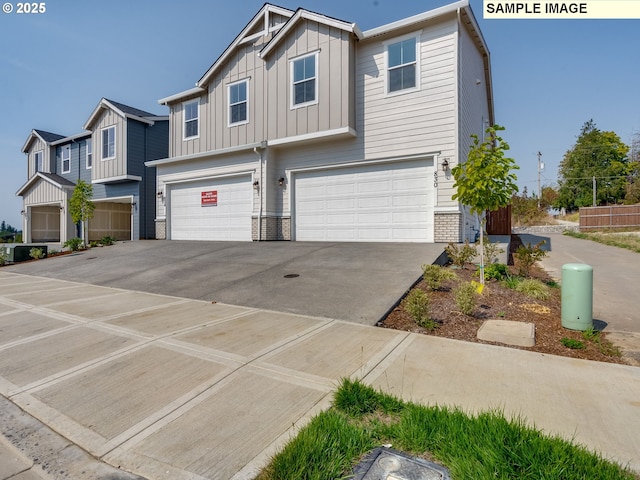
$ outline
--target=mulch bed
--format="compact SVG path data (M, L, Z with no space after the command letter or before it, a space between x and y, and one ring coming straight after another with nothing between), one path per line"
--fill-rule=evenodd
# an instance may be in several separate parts
M565 329L561 324L561 295L560 288L552 287L550 297L546 300L537 300L504 286L501 282L494 280L487 280L483 293L478 300L476 309L470 317L460 313L455 301L453 290L458 281L479 281L475 265L468 265L463 269L455 270L459 280L446 281L439 291L431 291L424 281L420 281L415 287L428 292L430 299L429 310L431 319L437 322L438 326L433 332L420 327L403 308L401 303L378 326L472 342L505 345L478 340L476 336L479 328L484 320L495 319L535 323L535 347L509 347L562 356L606 362L624 364L628 363L620 356L611 353L610 345L606 338L606 334L601 333L599 342L585 340L582 332ZM535 265L531 272L531 277L539 279L544 282L552 282L552 278L543 270ZM561 343L563 337L582 341L586 348L582 349L571 349ZM512 250L521 245L518 235L512 237ZM510 266L511 273L515 274L514 266Z

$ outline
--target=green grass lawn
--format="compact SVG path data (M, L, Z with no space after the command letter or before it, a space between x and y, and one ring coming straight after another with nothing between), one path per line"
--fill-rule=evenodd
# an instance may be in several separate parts
M635 474L585 449L560 438L545 436L539 431L525 425L524 420L519 418L508 420L498 410L471 416L457 409L424 406L403 402L394 397L376 391L358 382L344 380L335 395L333 407L318 415L291 440L261 473L257 480L330 480L350 478L353 468L368 451L383 444L392 444L393 448L418 456L423 456L448 468L453 479L547 479L551 480L592 479L638 479Z
M575 238L586 239L607 245L627 249L635 252L640 253L640 235L626 233L610 233L596 232L590 233L570 232L568 231L564 234Z

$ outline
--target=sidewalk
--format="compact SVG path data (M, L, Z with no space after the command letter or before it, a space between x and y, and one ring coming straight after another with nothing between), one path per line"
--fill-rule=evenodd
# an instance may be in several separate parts
M59 441L69 446L58 450L54 457L67 462L63 470L46 471L53 478L94 479L79 464L77 453L83 451L113 467L120 467L120 476L101 477L131 479L138 475L151 480L251 479L312 416L330 405L334 388L343 377L360 378L378 388L416 402L457 405L471 412L501 407L507 415L520 415L539 428L575 441L640 471L640 368L584 361L480 344L475 344L333 320L7 273L0 271L0 394L62 436ZM36 454L40 441L23 437L24 427L8 421L2 423L2 434L24 453L22 467L35 463L30 473L43 470L43 456Z

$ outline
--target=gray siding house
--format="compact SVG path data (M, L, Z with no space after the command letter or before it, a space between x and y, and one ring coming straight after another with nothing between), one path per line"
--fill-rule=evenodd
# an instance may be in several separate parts
M23 197L23 237L25 242L63 242L82 235L81 226L73 223L68 212L68 201L78 180L93 184L93 200L96 206L93 217L89 222L88 240L98 240L108 235L120 240L133 240L155 237L155 187L156 181L155 168L145 166L145 162L166 157L168 150L168 119L103 98L98 104L85 124L84 132L69 137L37 130L31 132L22 150L27 156L27 181L16 194Z
M146 164L157 169L157 238L187 240L271 240L409 242L456 242L475 237L475 220L462 205L452 200L453 188L452 167L467 157L472 133L482 136L486 126L494 123L489 52L467 0L462 1L363 32L356 24L302 9L294 11L266 3L191 89L158 100L169 108L169 155Z

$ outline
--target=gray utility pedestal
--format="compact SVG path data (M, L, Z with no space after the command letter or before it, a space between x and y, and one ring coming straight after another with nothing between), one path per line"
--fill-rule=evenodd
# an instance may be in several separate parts
M561 312L562 326L565 328L584 331L593 328L593 269L590 265L574 263L572 264L566 264L562 266L561 292Z

